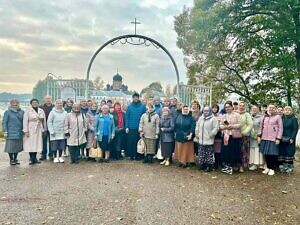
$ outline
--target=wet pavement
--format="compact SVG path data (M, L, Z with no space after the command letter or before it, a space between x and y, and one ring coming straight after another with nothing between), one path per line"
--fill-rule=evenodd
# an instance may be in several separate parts
M21 153L21 166L9 166L7 155L3 153L3 143L0 143L0 224L74 224L78 225L89 224L102 225L119 224L137 225L156 224L160 225L191 224L260 224L299 224L300 218L300 180L299 164L295 173L291 175L277 174L273 176L264 175L259 172L246 172L242 174L226 175L219 172L205 173L192 168L181 169L175 166L163 167L157 163L150 165L124 160L101 164L89 162L82 162L76 165L72 165L68 163L60 164L44 161L39 165L29 166L27 153Z

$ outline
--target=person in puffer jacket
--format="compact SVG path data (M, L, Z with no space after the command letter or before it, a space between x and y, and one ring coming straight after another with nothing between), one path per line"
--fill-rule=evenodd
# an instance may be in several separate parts
M198 155L199 170L203 170L206 172L211 172L213 168L214 162L214 140L216 135L219 130L219 124L217 120L212 114L212 112L209 106L205 106L203 110L203 114L198 120L196 125L195 134L199 144Z

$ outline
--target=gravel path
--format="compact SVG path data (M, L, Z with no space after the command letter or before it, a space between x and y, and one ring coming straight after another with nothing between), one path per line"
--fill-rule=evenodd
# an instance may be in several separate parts
M157 164L145 165L140 162L133 162L125 160L104 164L100 164L89 162L83 162L77 165L63 164L54 164L48 161L39 165L29 166L26 153L21 154L21 166L9 166L7 160L8 156L2 152L3 144L0 144L0 224L61 224L96 225L125 224L132 225L157 224L161 225L190 224L260 224L299 224L300 218L299 208L300 198L299 165L296 172L292 175L276 175L272 177L264 175L258 172L247 172L243 174L225 175L218 172L206 173L200 172L193 168L181 169L174 166L166 168Z

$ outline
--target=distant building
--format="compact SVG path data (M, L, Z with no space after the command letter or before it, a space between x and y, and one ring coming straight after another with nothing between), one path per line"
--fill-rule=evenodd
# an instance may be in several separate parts
M38 82L33 89L33 90L32 94L33 98L37 98L42 104L44 96L49 95L51 96L53 100L60 99L65 100L68 98L70 98L77 102L80 100L85 98L85 89L86 81L83 79L60 79L49 75L43 80L39 80ZM94 89L92 81L90 81L89 90L93 90Z

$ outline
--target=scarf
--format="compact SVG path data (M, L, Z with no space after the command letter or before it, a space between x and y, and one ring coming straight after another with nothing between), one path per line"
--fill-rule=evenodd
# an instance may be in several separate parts
M36 112L37 114L38 112L38 107L32 107Z
M116 114L118 118L118 122L117 127L119 128L123 128L124 120L122 110L118 110L114 109L114 111Z
M150 113L148 111L148 122L150 123L151 122L151 118L155 113L155 111Z

